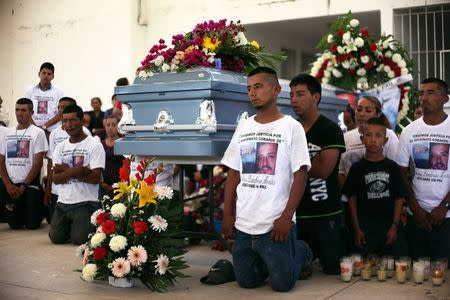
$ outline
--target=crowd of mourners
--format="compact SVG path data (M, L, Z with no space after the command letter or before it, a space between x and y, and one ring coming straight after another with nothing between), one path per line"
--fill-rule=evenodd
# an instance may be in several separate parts
M419 88L420 103L415 112L415 119L397 136L383 114L380 100L372 96L362 96L354 109L347 107L343 119L348 131L344 133L339 125L320 113L321 86L317 79L307 74L296 75L290 82L291 105L296 117L281 114L277 107L277 97L281 90L276 72L270 68L258 67L249 73L247 81L248 98L257 113L239 123L221 162L228 170L225 189L222 230L224 237L234 239L232 251L234 273L239 286L249 288L260 286L267 280L275 291L289 291L299 278L309 276L312 260L318 259L325 274L340 274L339 259L351 252L384 255L439 258L450 258L450 175L449 166L450 120L444 110L444 105L448 100L448 88L445 82L437 78L429 78L422 81ZM51 84L55 70L51 63L45 62L39 70L39 83L28 90L15 104L17 126L9 127L7 116L0 108L0 216L13 229L37 229L45 216L50 224L49 239L56 244L70 242L84 244L93 228L89 216L101 206L100 198L113 195L113 183L118 182L123 156L114 154L114 142L119 138L118 123L122 116L122 108L116 94L112 96L112 108L103 113L101 99L95 96L91 101L92 110L84 113L76 101ZM201 182L207 176L205 168L191 166L193 181ZM47 166L46 183L39 182L44 160ZM177 171L176 167L165 169L172 178ZM120 78L115 85L128 85L126 78ZM166 178L164 184L174 182Z

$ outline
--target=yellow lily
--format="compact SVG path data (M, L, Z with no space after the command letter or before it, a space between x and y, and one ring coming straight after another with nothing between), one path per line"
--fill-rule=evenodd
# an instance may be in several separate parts
M118 189L114 190L114 193L118 193L114 196L113 200L117 200L121 198L123 196L129 193L129 189L126 182L120 182L118 183L119 187Z
M139 208L144 207L147 203L151 203L156 204L156 200L158 196L158 195L154 190L154 184L147 186L144 181L140 181L140 189L136 189L135 191L139 194Z

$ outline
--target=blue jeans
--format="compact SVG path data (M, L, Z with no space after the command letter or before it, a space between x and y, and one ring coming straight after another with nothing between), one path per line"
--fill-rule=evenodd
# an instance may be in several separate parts
M292 224L287 242L272 242L271 231L267 233L258 235L253 235L247 234L236 229L236 237L232 252L234 270L237 282L242 288L254 288L262 285L268 276L273 291L286 292L293 288L299 276L302 269L310 264L312 259L312 253L308 245L303 241L297 239L296 225Z

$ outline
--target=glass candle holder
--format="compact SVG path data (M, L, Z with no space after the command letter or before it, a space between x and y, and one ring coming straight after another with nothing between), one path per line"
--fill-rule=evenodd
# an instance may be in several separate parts
M351 281L353 272L353 261L352 257L345 256L347 257L342 257L340 260L340 273L342 281L347 282Z
M408 262L404 260L400 259L399 260L395 262L396 268L396 278L398 283L405 283L407 274Z
M429 279L430 275L430 267L431 269L430 262L430 258L428 257L419 257L418 261L421 261L423 263L424 267L424 281L427 281Z
M387 277L390 278L394 276L395 270L395 261L393 256L384 256L383 259L387 261Z
M413 278L415 283L421 284L424 280L425 271L424 262L419 260L420 261L414 261L413 266Z
M439 260L437 260L431 262L431 277L433 285L438 286L442 285L444 278L445 271L443 269L443 262Z
M371 269L371 264L370 260L366 258L362 261L361 270L361 276L362 280L370 280L372 276Z
M387 276L387 272L386 265L384 265L382 261L379 261L377 264L377 270L376 268L377 273L377 277L378 281L386 281Z
M402 261L404 261L408 264L407 265L406 280L410 280L412 272L412 260L411 258L407 256L405 256L398 258Z
M353 263L353 275L357 276L360 275L362 262L362 258L360 254L355 254L357 253L353 254L352 253Z
M376 276L377 274L377 270L376 268L378 257L376 254L368 254L368 259L370 260L371 268L371 274L372 276Z

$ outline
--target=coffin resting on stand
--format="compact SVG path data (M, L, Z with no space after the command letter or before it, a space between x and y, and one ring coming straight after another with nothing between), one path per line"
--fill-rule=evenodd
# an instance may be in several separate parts
M194 68L182 73L159 73L146 79L136 78L133 85L116 87L115 92L128 111L124 116L118 127L126 136L117 141L114 148L116 154L129 154L156 157L159 161L182 164L218 164L228 145L239 121L255 113L247 94L247 77L234 72L204 68ZM336 122L338 114L345 109L347 102L323 94L319 107L320 112ZM280 80L282 87L278 100L278 107L281 112L296 117L290 106L288 81Z

